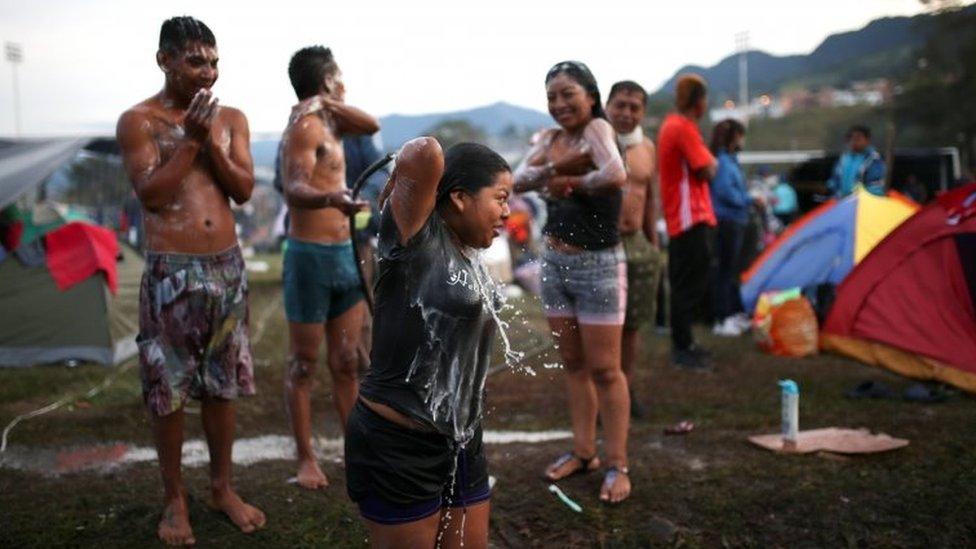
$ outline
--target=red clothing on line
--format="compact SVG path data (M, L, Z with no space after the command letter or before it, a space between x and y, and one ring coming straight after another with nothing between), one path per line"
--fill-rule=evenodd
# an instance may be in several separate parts
M112 231L98 226L80 222L71 222L45 235L47 265L59 289L64 291L88 278L100 269L105 275L106 281L113 295L117 292L117 265L116 258L120 249L115 235Z

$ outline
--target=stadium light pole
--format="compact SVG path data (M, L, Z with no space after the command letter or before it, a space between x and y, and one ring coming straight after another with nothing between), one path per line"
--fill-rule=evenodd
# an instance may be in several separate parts
M21 115L19 89L17 67L23 60L23 50L21 45L13 42L5 42L5 53L6 59L10 62L12 70L13 98L15 129L15 136L21 137Z
M735 38L736 50L739 54L739 103L747 114L749 102L748 91L748 62L747 57L749 46L749 31L736 33Z

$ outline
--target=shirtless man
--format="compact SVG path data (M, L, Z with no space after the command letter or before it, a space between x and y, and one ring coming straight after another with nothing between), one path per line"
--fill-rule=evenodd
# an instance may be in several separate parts
M239 110L219 106L210 90L218 77L216 40L207 26L191 17L175 17L162 23L157 62L166 76L163 90L128 110L120 118L116 129L125 168L143 208L147 247L140 300L140 371L145 401L153 418L155 437L166 500L157 536L168 545L194 545L181 469L185 402L192 397L202 400L201 415L210 453L210 502L247 534L265 525L265 516L260 510L243 502L231 486L231 456L235 425L233 398L255 393L247 320L247 284L229 199L241 204L250 198L254 183L247 120Z
M347 134L373 134L380 126L374 117L344 103L345 90L340 71L329 48L314 46L297 51L289 63L289 75L299 101L293 109L282 139L280 176L291 217L283 273L286 316L289 322L291 354L285 380L285 393L297 449L299 486L309 489L321 489L329 484L318 464L311 443L311 415L310 396L322 341L327 337L327 362L332 376L334 401L343 429L358 394L358 349L365 310L365 302L351 244L348 215L368 208L368 203L352 200L345 179L345 162L342 137Z
M621 359L623 372L627 376L631 394L631 415L637 420L646 415L643 407L634 395L633 364L638 352L638 328L655 319L657 290L661 272L657 235L655 231L655 205L651 183L655 167L655 146L644 134L641 125L645 113L646 91L634 81L620 81L612 86L606 106L607 115L617 135L618 144L623 152L627 171L627 182L622 204L619 225L626 258L628 286L626 313L623 334Z

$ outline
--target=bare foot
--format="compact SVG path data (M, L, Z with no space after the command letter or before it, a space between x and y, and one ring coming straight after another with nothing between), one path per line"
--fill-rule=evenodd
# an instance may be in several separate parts
M157 535L162 542L169 546L188 546L196 544L189 521L187 504L185 498L181 496L168 502L163 511L158 527Z
M245 533L251 533L265 526L266 518L263 512L255 507L247 504L231 489L221 490L212 490L212 507L226 514L231 521Z
M326 476L320 468L317 461L314 457L300 462L299 469L297 475L297 483L302 487L311 490L316 490L325 488L330 485Z
M612 466L607 472L600 493L600 500L607 503L616 504L625 500L629 497L631 490L631 485L628 468L624 467L617 468Z

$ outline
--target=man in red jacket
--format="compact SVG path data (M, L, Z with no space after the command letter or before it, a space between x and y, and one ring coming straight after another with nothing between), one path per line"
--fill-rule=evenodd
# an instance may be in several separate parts
M714 177L717 167L716 161L704 143L697 125L707 108L707 89L705 81L699 75L687 74L680 77L676 87L676 112L668 115L661 126L658 137L659 178L662 204L669 237L669 278L671 289L672 363L677 367L697 370L708 369L705 352L694 343L691 327L697 307L706 295L709 266L711 260L710 237L711 228L717 225L709 193L709 181Z

